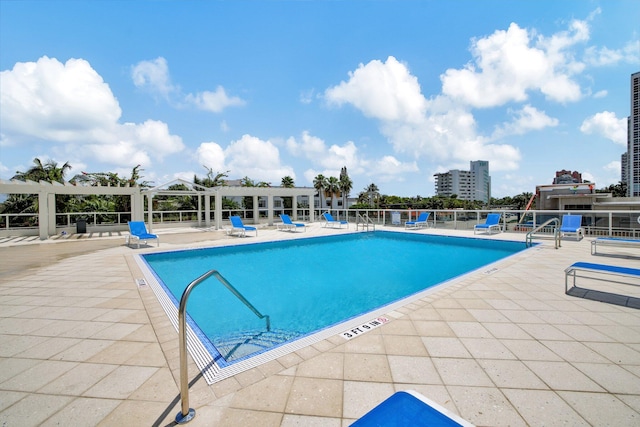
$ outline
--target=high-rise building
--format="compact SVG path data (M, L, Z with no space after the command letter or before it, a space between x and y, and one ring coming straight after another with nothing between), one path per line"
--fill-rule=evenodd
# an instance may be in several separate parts
M470 171L457 170L453 170L443 173L438 173L434 175L436 179L435 185L436 194L440 196L449 197L456 195L459 199L466 200L475 200L489 203L491 195L491 178L489 174L489 161L470 161Z
M628 121L628 137L626 159L626 171L627 193L628 197L640 197L640 71L631 75L631 84L630 115ZM623 164L621 173L625 174L625 167Z

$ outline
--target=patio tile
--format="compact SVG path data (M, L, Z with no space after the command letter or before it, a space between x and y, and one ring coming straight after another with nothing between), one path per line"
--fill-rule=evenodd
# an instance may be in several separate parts
M526 426L527 424L505 397L498 389L487 387L449 386L447 388L457 407L460 408L460 416L471 423L480 426Z
M475 359L514 359L516 358L499 340L492 338L460 338L462 343Z
M430 356L435 357L465 358L469 358L472 356L459 339L454 337L423 337L422 340Z
M594 381L603 387L608 391L612 393L616 393L640 395L640 378L631 373L623 367L609 363L605 364L583 363L574 363L574 366Z
M345 354L344 359L344 380L365 381L391 382L392 378L388 363L387 356L383 355L369 354Z
M240 426L253 427L280 427L283 419L283 414L279 413L264 411L255 411L231 408L227 408L222 414L219 420L215 425L218 427L236 427ZM213 424L200 424L200 426L208 426ZM200 421L197 414L195 421Z
M640 418L640 413L636 410L632 409L615 396L609 394L599 393L586 393L563 391L559 391L558 394L591 425L603 426L607 425L612 426L626 426L637 425Z
M344 381L344 408L342 414L344 418L353 419L357 419L361 417L395 392L393 385L375 382L364 382Z
M158 369L153 367L119 366L83 394L83 396L90 397L121 399L126 399L151 377Z
M503 388L536 389L548 389L547 385L538 378L523 362L514 360L479 360L478 362L485 372L498 387Z
M285 412L292 414L332 417L342 413L343 409L343 386L342 381L326 379L318 379L302 378L296 377L293 382L288 400L287 400Z
M339 418L322 417L285 414L279 427L342 427L342 418L338 417Z
M331 379L342 379L344 372L344 354L340 353L324 353L305 361L298 365L296 375L300 377L322 378Z
M44 427L81 425L88 426L93 426L97 425L120 404L119 400L87 398L77 398L70 403L40 425Z
M536 390L504 389L503 392L519 413L527 422L530 425L558 425L587 426L591 425L565 402L559 395L554 392L547 390Z
M34 392L66 372L78 365L74 362L50 361L41 361L41 362L12 377L8 380L2 383L2 389L7 390Z
M6 409L0 413L0 425L5 426L37 426L41 424L50 416L58 411L72 401L73 397L39 394L31 394Z
M416 336L385 335L384 335L383 340L386 354L395 354L406 355L425 356L427 355L427 351L420 337Z
M281 375L276 375L244 388L235 393L231 406L232 408L264 411L277 412L284 412L287 400L291 391L294 378Z
M427 384L442 384L441 380L430 358L426 357L404 356L399 356L389 355L388 360L391 371L392 378L394 383Z
M441 378L444 384L449 385L456 385L472 387L477 386L492 387L493 383L478 363L472 359L450 359L434 358L433 363Z
M68 395L79 396L88 389L94 385L100 380L117 368L116 365L93 364L85 363L80 363L65 373L38 390L39 392L44 393Z
M121 426L132 426L155 425L168 425L175 420L175 416L179 411L179 407L176 411L164 416L164 412L167 408L166 403L128 400L122 402L96 425L100 427Z
M565 362L554 362L528 361L524 363L540 378L551 388L555 390L580 391L602 392L605 390L584 374L570 364Z

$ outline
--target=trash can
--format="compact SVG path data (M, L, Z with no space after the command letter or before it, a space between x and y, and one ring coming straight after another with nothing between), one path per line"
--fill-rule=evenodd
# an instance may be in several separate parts
M86 219L77 219L76 222L76 231L78 234L82 234L88 232L85 230L87 230L86 226L87 222Z

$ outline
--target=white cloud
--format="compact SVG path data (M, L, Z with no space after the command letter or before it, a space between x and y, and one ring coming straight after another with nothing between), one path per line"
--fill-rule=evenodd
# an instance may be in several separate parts
M3 139L12 144L14 140L34 137L39 139L64 142L79 141L113 125L121 117L121 110L109 87L84 59L70 59L64 64L54 58L42 57L36 62L16 63L13 69L0 72L0 120L2 128Z
M593 94L593 98L599 99L602 98L606 97L608 95L608 91L606 90L601 90Z
M178 89L171 83L166 58L159 57L154 60L148 61L142 61L132 67L131 76L136 87L147 89L160 94L165 97Z
M205 142L200 144L200 145L196 151L198 162L206 168L211 168L215 173L228 170L225 164L225 154L223 148L218 144L214 142Z
M361 64L356 71L349 73L350 79L326 90L325 98L329 103L340 106L348 102L362 111L365 116L387 121L402 121L411 122L420 121L426 108L426 101L422 95L417 78L410 73L406 66L390 55L386 62L374 60L365 65ZM371 90L373 86L376 90Z
M218 86L215 92L206 91L195 94L188 94L185 98L185 102L193 105L202 110L218 113L231 106L242 106L246 103L241 98L237 97L229 97L226 93L225 89L221 86Z
M269 141L265 141L250 135L243 135L240 139L232 142L229 145L224 151L226 167L234 173L242 177L247 176L254 180L268 182L274 185L279 185L283 176L290 176L295 179L295 172L292 167L283 165L281 163L279 152L278 148Z
M38 140L47 142L55 146L62 145L64 152L78 156L80 145L86 145L89 154L99 161L115 166L128 167L140 164L148 166L153 159L161 160L167 155L181 151L184 147L180 138L170 133L167 125L162 122L149 120L141 124L130 123L120 124L121 108L109 87L87 61L80 59L70 59L64 64L53 58L43 57L36 62L17 63L12 70L2 71L0 77L0 120L3 139L9 142Z
M513 119L511 122L502 124L504 125L498 127L494 133L493 138L498 138L510 135L521 135L531 131L541 130L547 127L554 127L558 125L558 119L550 117L543 112L530 105L525 105L522 109L515 111L510 110L509 112Z
M350 73L350 79L326 90L325 95L330 103L341 105L347 102L362 111L364 115L378 119L381 131L387 138L397 152L407 154L417 158L427 158L431 160L452 163L481 159L492 161L492 170L507 170L516 168L520 159L520 152L512 146L506 145L488 144L487 139L478 135L475 120L471 113L452 102L449 98L441 96L428 101L423 96L416 78L410 74L407 68L391 56L385 63L374 61L360 67L354 72ZM391 88L401 88L394 94Z
M296 156L301 156L313 162L324 169L323 174L334 175L338 175L341 168L346 166L350 172L357 174L362 173L367 166L368 162L360 157L357 147L352 141L348 141L343 145L332 144L329 148L325 143L325 141L320 138L310 135L308 131L304 131L299 142L293 137L287 138L286 145L290 153Z
M142 61L132 67L132 77L134 84L138 87L146 89L155 94L159 94L176 107L182 107L186 105L190 105L201 110L219 113L228 107L239 106L245 105L245 101L238 97L228 95L223 87L218 85L215 91L204 91L193 94L191 93L184 95L179 87L172 84L166 58L159 57L154 60L150 60Z
M599 135L616 143L622 145L627 145L627 118L618 119L614 112L604 111L605 112L598 113L584 120L580 128L580 131L586 134L594 134Z
M619 161L612 161L603 167L603 169L609 172L620 173L621 169L621 162Z
M585 61L591 65L596 66L608 66L617 64L621 62L636 64L640 63L640 40L636 40L625 43L625 46L620 49L612 49L605 47L590 46L585 51Z
M588 40L589 30L586 22L576 20L571 23L568 31L560 32L548 38L536 37L535 31L530 33L513 22L506 31L500 29L487 37L472 41L471 51L474 58L474 63L470 63L462 69L448 69L441 77L443 94L471 106L480 108L499 106L511 101L521 102L527 100L529 91L539 91L552 100L559 102L577 101L581 96L580 87L571 77L582 70L584 65L574 60L569 49L578 43Z
M399 161L398 159L393 156L388 155L376 161L374 167L370 171L369 175L374 177L381 182L398 181L404 181L403 176L408 173L415 173L420 171L415 161L407 163Z

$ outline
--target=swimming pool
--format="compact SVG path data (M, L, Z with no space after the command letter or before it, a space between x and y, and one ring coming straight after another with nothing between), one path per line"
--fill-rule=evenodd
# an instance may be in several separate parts
M272 327L267 331L264 319L259 319L230 292L212 277L193 291L188 304L189 325L219 368L224 368L280 347L295 340L308 338L320 331L335 331L337 327L349 328L345 321L361 319L368 314L371 319L390 309L390 305L442 283L525 249L524 243L518 242L378 231L371 233L346 234L284 241L157 253L142 255L144 265L166 294L172 305L176 306L185 287L193 280L212 269L217 270L262 313L270 317Z

